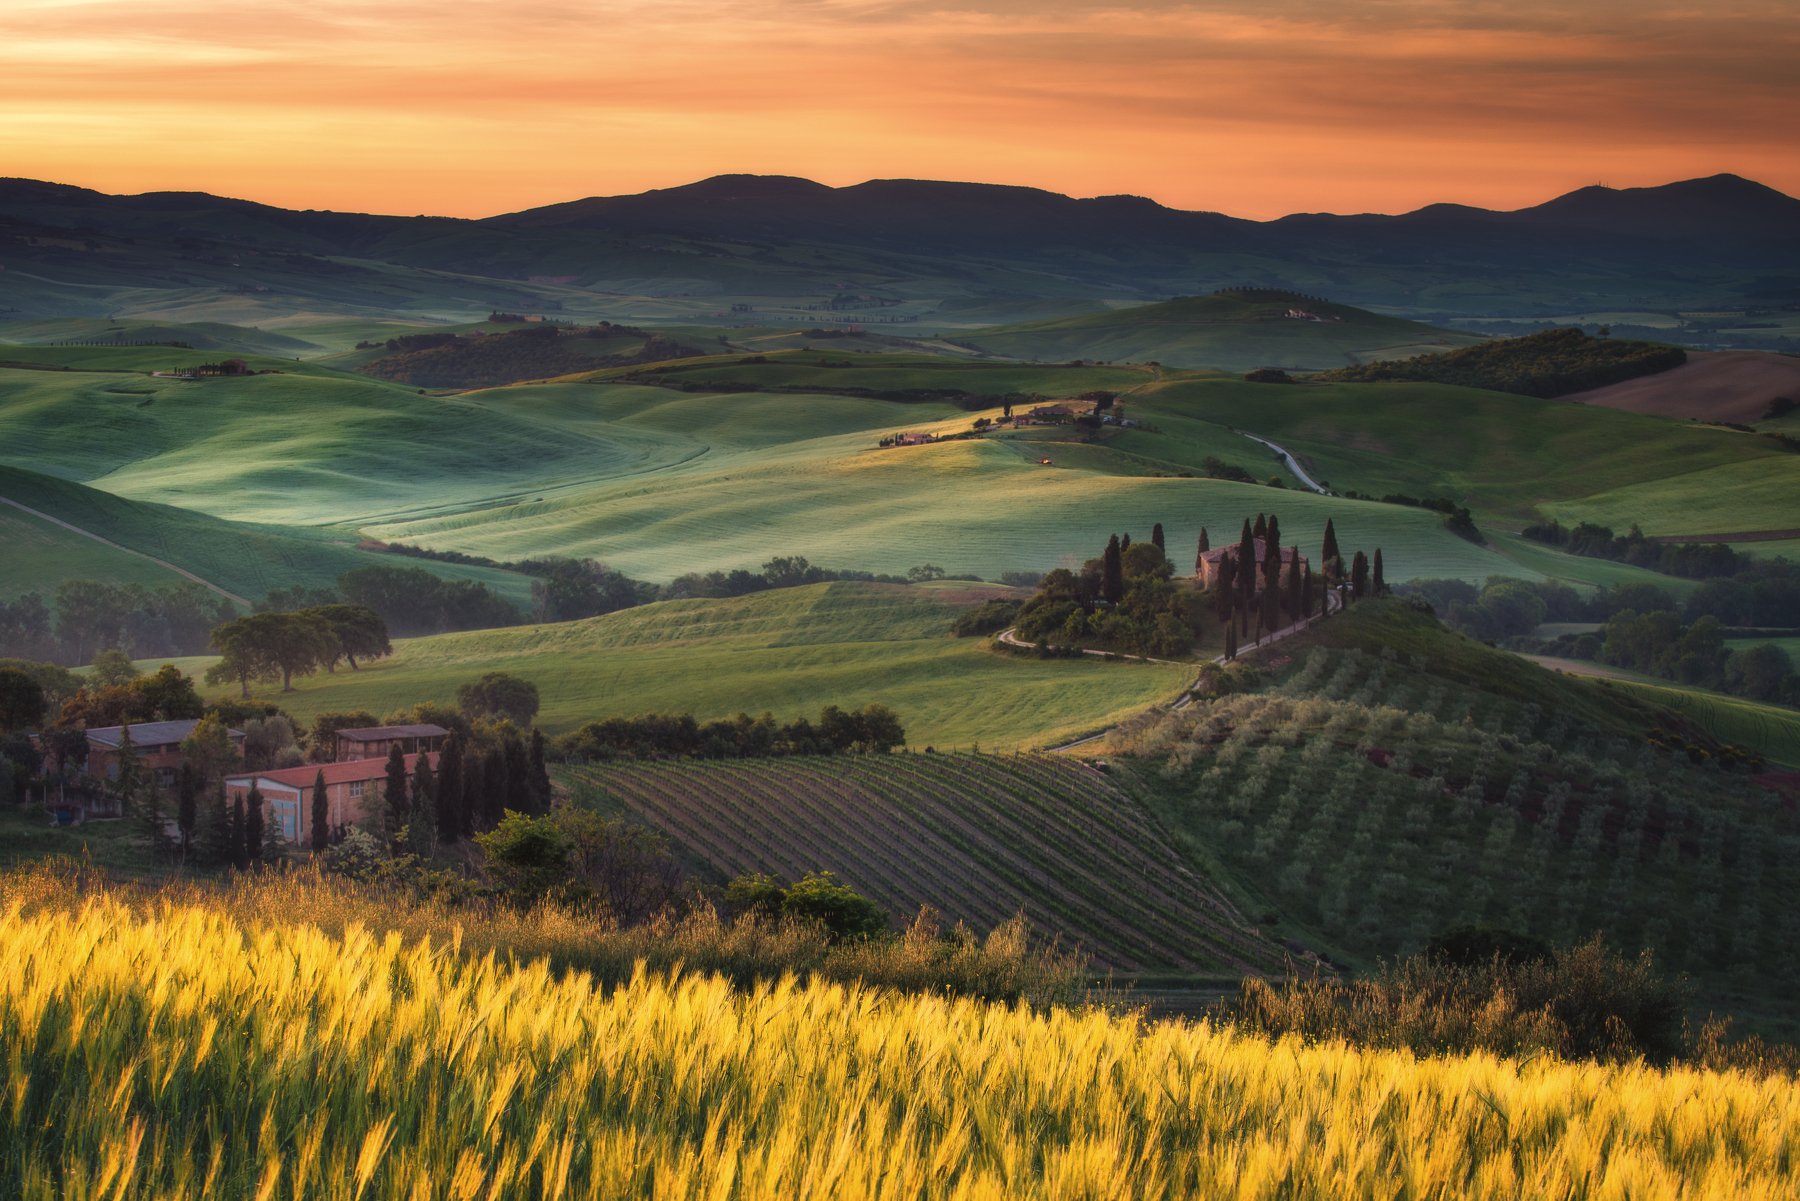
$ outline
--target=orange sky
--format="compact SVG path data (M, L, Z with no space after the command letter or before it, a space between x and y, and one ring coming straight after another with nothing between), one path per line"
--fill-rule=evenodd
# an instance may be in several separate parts
M116 191L203 190L293 207L478 216L589 195L631 192L737 171L802 175L834 184L903 176L1031 184L1079 195L1134 192L1174 205L1264 218L1292 211L1397 211L1440 200L1515 208L1594 181L1627 187L1730 170L1800 194L1800 7L1792 0L1491 2L1487 0L1237 0L1190 4L987 0L983 3L874 0L520 0L0 0L0 172Z

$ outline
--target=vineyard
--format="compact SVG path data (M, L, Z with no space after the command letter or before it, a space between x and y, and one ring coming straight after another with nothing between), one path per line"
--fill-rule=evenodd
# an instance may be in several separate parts
M791 877L819 869L832 870L904 922L923 905L983 933L1022 910L1035 927L1088 950L1102 966L1129 971L1263 971L1279 966L1280 951L1251 928L1227 899L1171 848L1166 835L1136 801L1087 766L1041 755L937 755L845 756L826 760L695 761L567 768L564 782L599 789L629 813L666 832L694 861L718 877L768 871Z
M1650 947L1666 967L1692 973L1718 993L1758 993L1764 980L1794 980L1800 939L1800 819L1747 777L1696 766L1648 741L1609 736L1531 703L1488 693L1432 674L1425 661L1321 646L1313 648L1286 681L1267 693L1232 696L1138 722L1123 738L1136 755L1161 763L1152 802L1179 840L1203 844L1284 915L1365 959L1418 949L1434 934L1462 924L1499 926L1566 943L1600 930L1624 948ZM1793 999L1764 997L1792 1018Z

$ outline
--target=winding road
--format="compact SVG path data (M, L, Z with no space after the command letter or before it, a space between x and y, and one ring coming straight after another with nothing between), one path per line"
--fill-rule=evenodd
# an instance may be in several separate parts
M1296 457L1287 449L1268 439L1242 431L1236 431L1243 437L1256 441L1274 450L1283 461L1288 470L1309 489L1322 495L1331 495L1330 491L1315 480L1301 467Z

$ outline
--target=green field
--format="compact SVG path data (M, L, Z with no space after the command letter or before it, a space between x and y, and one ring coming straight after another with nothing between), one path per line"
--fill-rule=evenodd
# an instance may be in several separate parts
M1626 680L1607 681L1607 686L1675 712L1697 723L1718 739L1758 750L1773 762L1790 769L1800 769L1800 711L1702 690Z
M638 577L664 581L689 571L755 567L776 554L801 554L826 565L897 573L924 562L985 577L1085 560L1114 532L1164 524L1179 564L1203 525L1216 538L1258 511L1280 512L1291 543L1313 547L1330 517L1348 547L1382 548L1390 579L1552 575L1591 585L1644 576L1620 566L1577 559L1497 536L1489 549L1455 538L1431 512L1199 479L1209 456L1298 485L1245 430L1282 440L1337 488L1458 497L1495 533L1539 504L1621 485L1654 490L1683 470L1728 465L1752 475L1778 496L1795 461L1738 435L1614 412L1431 385L1272 386L1212 375L1158 381L1146 369L1072 368L889 353L790 352L681 361L650 377L700 392L621 381L638 369L440 397L309 363L247 378L180 382L140 374L158 362L156 348L40 348L88 370L0 370L0 432L13 462L127 496L227 518L411 542L508 560L549 553L596 557ZM1039 427L972 440L880 451L879 438L898 431L965 432L976 415L945 403L872 399L867 393L1067 396L1101 386L1121 393L1120 410L1143 426L1088 434L1070 427ZM234 574L292 574L242 563Z
M962 339L998 354L1044 361L1084 358L1126 362L1157 362L1176 367L1209 367L1240 371L1265 366L1315 370L1375 358L1404 357L1471 344L1479 338L1346 306L1297 298L1255 299L1233 294L1216 294L1124 309L979 330ZM1296 307L1326 319L1319 321L1289 319L1283 314Z
M954 639L947 631L960 607L995 589L834 583L773 591L737 599L664 602L579 622L452 634L397 641L393 658L299 681L291 694L267 685L254 691L304 721L323 711L366 709L380 715L421 702L454 703L456 687L490 671L506 671L536 683L543 699L538 721L551 733L566 731L592 718L690 711L703 720L770 711L782 720L815 715L827 703L854 708L878 700L900 713L911 746L1005 749L1041 746L1109 724L1178 692L1194 675L1188 667L1017 657L989 649L984 639ZM197 675L211 659L176 660Z
M1800 495L1800 459L1749 435L1667 419L1467 388L1428 384L1252 384L1223 378L1154 384L1131 397L1136 412L1156 423L1166 413L1237 427L1275 440L1311 463L1328 487L1377 495L1452 496L1484 516L1527 522L1546 516L1600 521L1622 531L1636 521L1649 534L1791 528L1794 499Z
M928 904L947 922L987 931L1022 912L1036 930L1114 970L1229 974L1279 970L1281 952L1197 874L1135 799L1090 767L1062 755L896 755L746 762L627 763L569 767L558 773L564 783L603 792L611 806L668 834L702 873L720 882L745 873L772 872L790 880L824 868L855 884L901 925Z
M134 555L56 526L9 506L0 506L0 544L21 568L0 573L0 598L35 591L48 598L64 580L81 579L119 583L174 584L182 577L142 556L159 559L190 572L219 590L254 601L277 587L328 587L343 572L366 566L418 566L444 578L480 580L516 604L530 599L530 579L511 572L391 556L358 549L355 537L347 532L230 522L173 507L124 499L93 487L0 465L0 498L10 499L138 553Z

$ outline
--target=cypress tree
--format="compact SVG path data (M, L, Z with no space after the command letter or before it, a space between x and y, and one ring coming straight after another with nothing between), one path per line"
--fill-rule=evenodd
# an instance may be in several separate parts
M1253 606L1258 582L1257 576L1256 537L1250 522L1245 520L1240 538L1238 550L1237 580L1241 601L1240 608L1246 618ZM1258 521L1264 520L1259 514Z
M507 774L506 759L503 748L497 748L486 757L484 782L480 820L482 831L496 829L504 815L504 807L509 792Z
M528 752L523 739L514 732L508 731L503 741L502 749L505 761L507 785L506 794L506 807L517 812L535 815L539 814L536 794L532 784Z
M1324 534L1321 555L1322 568L1329 572L1331 564L1341 558L1333 522L1329 517Z
M1277 518L1271 513L1265 526L1264 543L1265 556L1262 585L1264 592L1263 614L1265 627L1274 630L1279 624L1280 580L1281 562L1280 532Z
M247 870L249 865L246 847L246 809L243 795L239 794L233 801L231 809L229 832L230 863L239 871Z
M411 809L408 829L410 849L423 854L435 850L436 836L436 782L428 753L421 752L417 755L411 782Z
M253 782L245 800L244 837L244 855L247 863L261 863L264 851L265 819L263 809L263 797Z
M1267 520L1264 514L1259 512L1256 517L1253 529L1253 536L1258 539L1262 539L1266 536L1267 528Z
M446 846L455 844L462 835L462 799L464 786L462 738L458 732L452 730L440 755L435 801L437 828L439 843Z
M1387 595L1387 589L1384 578L1382 553L1381 548L1377 547L1374 553L1372 567L1372 592L1376 597Z
M553 790L545 759L545 740L541 730L533 727L529 750L529 768L532 787L538 798L540 814L550 811Z
M138 806L138 817L143 826L146 837L153 852L164 850L166 839L162 810L162 797L160 783L155 773L147 773L141 800Z
M184 857L191 851L198 815L198 794L200 783L191 766L184 761L178 769L176 778L177 802L177 823L181 838L181 850Z
M1305 584L1301 565L1296 555L1294 566L1289 572L1287 604L1287 610L1292 620L1297 621L1306 615Z
M1198 576L1203 570L1204 555L1211 549L1207 529L1203 526L1200 531L1197 546L1195 565L1195 572Z
M1165 537L1163 525L1159 522L1154 524L1151 537L1152 543L1160 550L1166 552Z
M463 785L458 814L462 838L468 838L478 831L481 817L486 807L483 799L486 787L486 767L485 756L478 750L470 748L465 754L463 766Z
M1237 639L1235 622L1227 625L1225 631L1225 657L1228 661L1235 659L1237 652Z
M129 724L124 724L121 729L117 760L117 772L113 783L122 811L129 811L135 808L143 780L141 762L137 753Z
M1131 544L1131 535L1127 532L1120 536L1120 551L1128 550Z
M1124 590L1122 567L1122 547L1120 538L1116 534L1109 540L1103 556L1102 597L1109 603L1116 605L1122 599Z
M329 844L330 833L329 826L329 806L327 790L323 772L321 768L316 774L311 797L311 828L310 847L315 852L320 852L326 849Z
M1217 610L1220 621L1234 624L1237 598L1236 571L1236 560L1234 556L1227 554L1221 557L1216 583L1217 595Z
M233 838L232 810L227 801L223 783L208 791L206 804L197 812L195 846L203 863L213 867L225 867L233 865L236 861Z
M385 783L383 801L383 833L390 844L397 841L401 832L406 829L409 811L407 793L408 778L403 755L397 744L390 751L385 767Z
M1354 553L1351 572L1351 590L1353 599L1362 599L1366 593L1367 588L1369 567L1367 557L1359 550Z

